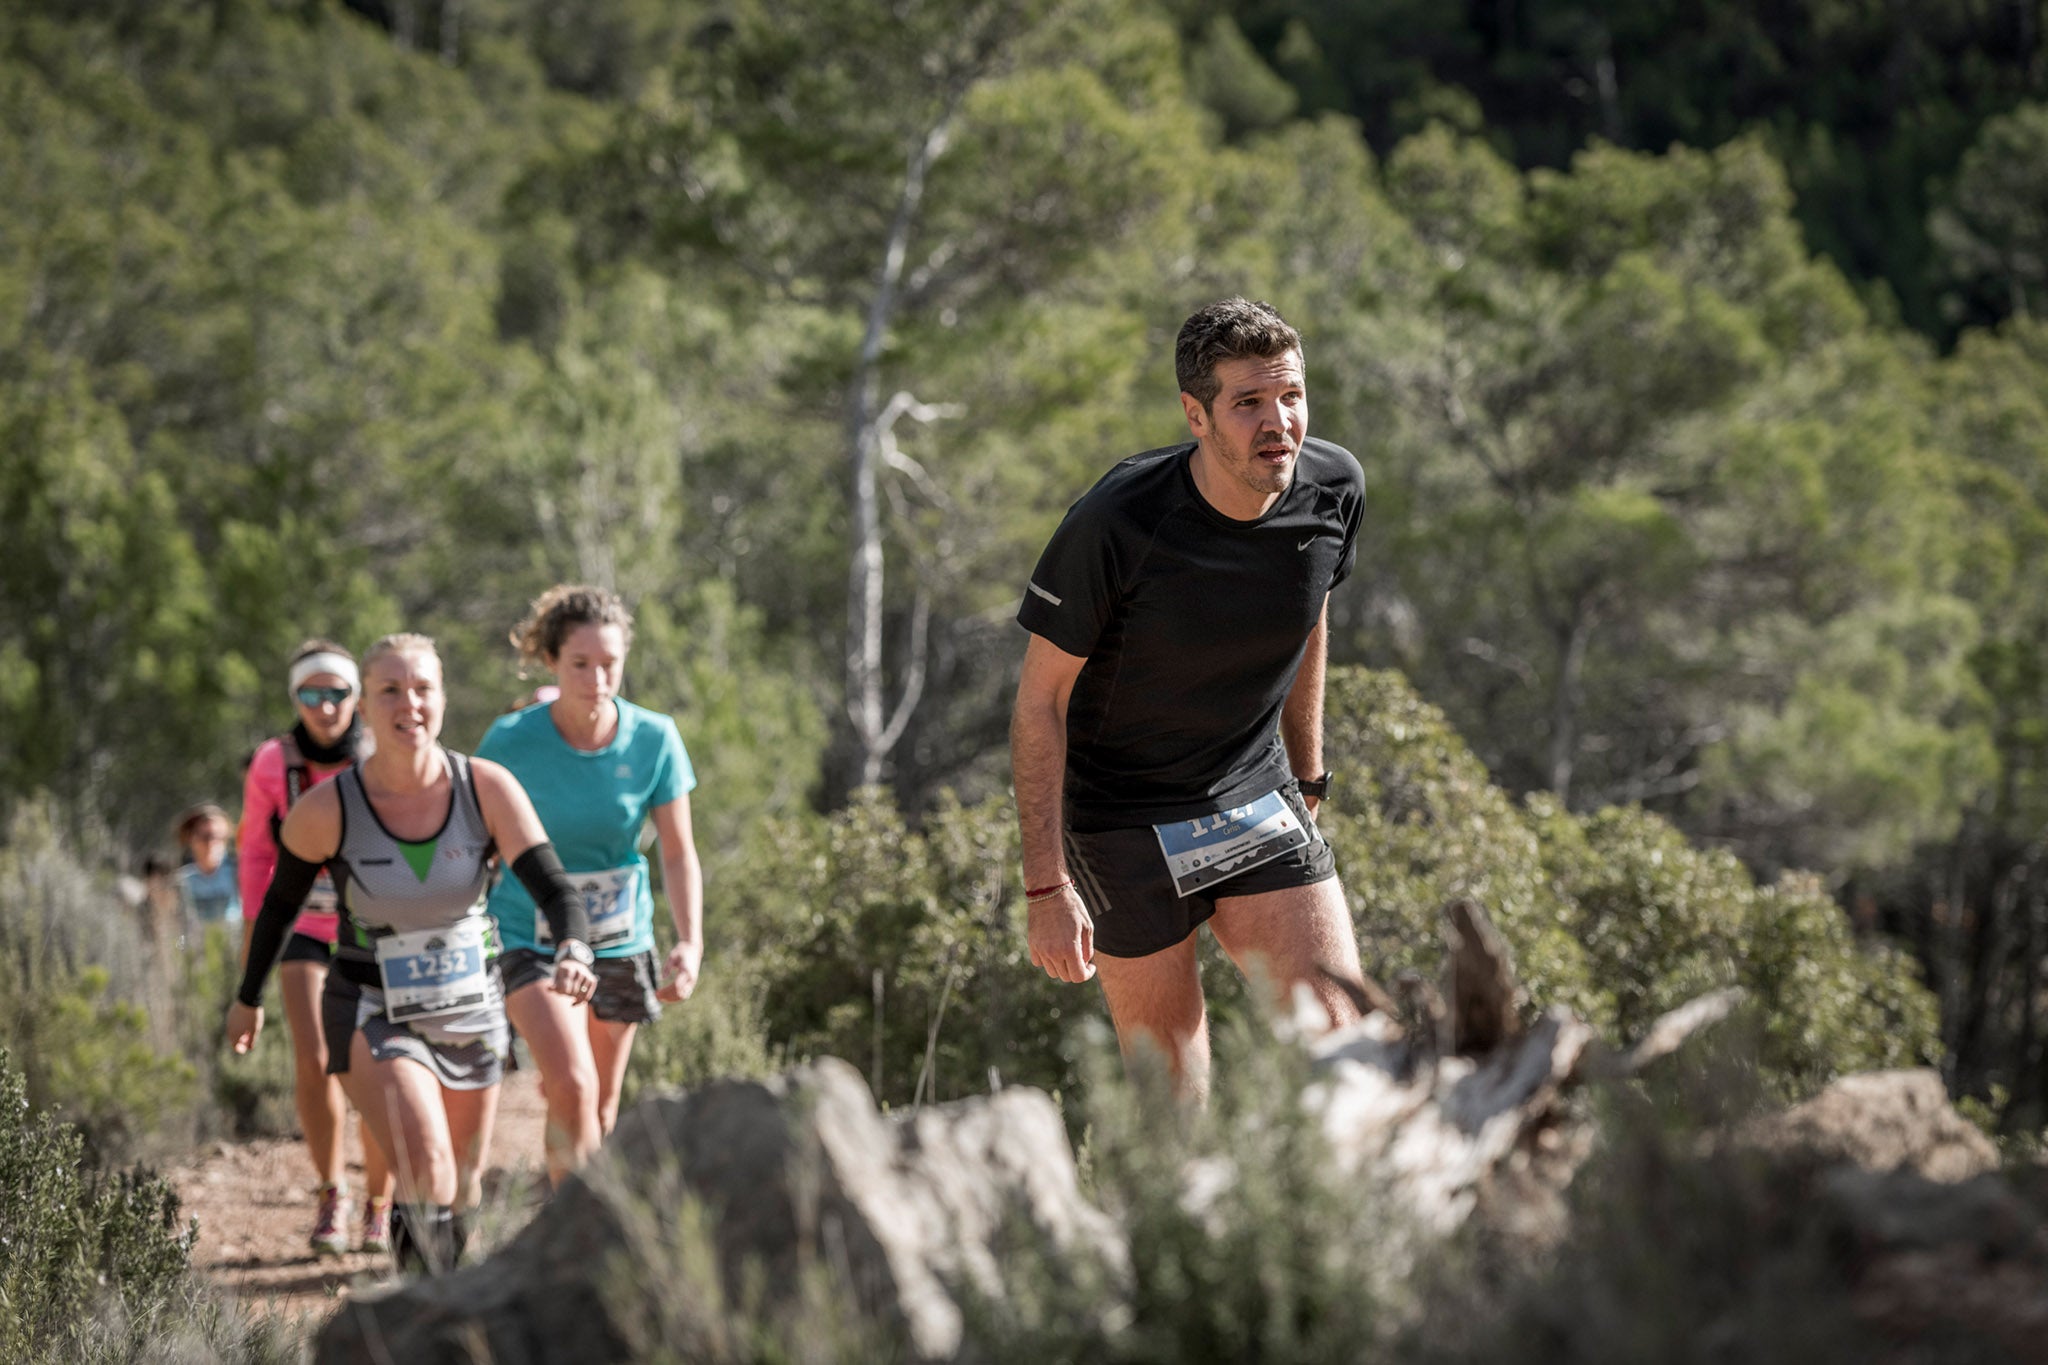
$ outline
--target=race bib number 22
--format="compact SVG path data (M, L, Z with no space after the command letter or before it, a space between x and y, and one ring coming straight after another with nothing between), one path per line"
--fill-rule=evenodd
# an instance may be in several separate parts
M636 935L641 867L637 864L626 867L592 872L569 873L571 882L581 898L589 926L588 946L597 951L628 942ZM538 945L547 946L553 943L552 932L544 917L536 915L535 938Z

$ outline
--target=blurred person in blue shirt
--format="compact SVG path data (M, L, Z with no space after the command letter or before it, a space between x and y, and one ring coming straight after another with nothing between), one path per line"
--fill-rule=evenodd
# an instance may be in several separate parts
M232 852L232 825L225 811L215 804L203 803L190 808L179 820L175 831L188 860L177 871L178 894L188 923L201 931L209 924L239 925L243 915L236 862Z

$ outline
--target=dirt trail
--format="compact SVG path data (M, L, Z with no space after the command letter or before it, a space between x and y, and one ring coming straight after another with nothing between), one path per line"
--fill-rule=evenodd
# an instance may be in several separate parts
M201 1275L257 1309L294 1315L324 1314L353 1290L380 1284L389 1273L389 1257L354 1253L339 1257L316 1257L306 1246L316 1206L311 1169L298 1139L266 1139L248 1142L209 1144L166 1172L181 1196L184 1216L197 1218L201 1226L192 1264ZM511 1073L503 1086L485 1182L484 1224L489 1241L501 1241L523 1219L542 1176L543 1106L537 1072L531 1066ZM359 1200L363 1182L357 1126L351 1117L347 1138L348 1185ZM349 1227L352 1238L360 1229L353 1215Z

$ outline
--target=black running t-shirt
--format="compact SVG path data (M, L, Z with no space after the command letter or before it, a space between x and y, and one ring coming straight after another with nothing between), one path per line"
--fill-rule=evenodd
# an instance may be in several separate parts
M1346 449L1312 438L1303 443L1289 490L1255 522L1227 518L1199 496L1190 466L1193 441L1135 456L1118 464L1071 508L1040 558L1017 614L1020 624L1069 654L1085 657L1067 709L1066 823L1083 832L1194 818L1272 790L1291 776L1277 723L1327 595L1352 569L1364 501L1363 470Z

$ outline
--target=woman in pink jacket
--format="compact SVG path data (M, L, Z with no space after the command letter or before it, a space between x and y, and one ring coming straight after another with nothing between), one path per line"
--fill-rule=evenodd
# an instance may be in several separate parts
M244 905L261 905L278 860L277 832L290 808L307 789L348 767L369 748L357 708L361 682L354 656L331 640L315 639L302 644L290 659L288 688L299 719L290 732L266 741L253 755L247 774L238 844L241 895ZM343 1160L344 1095L338 1077L330 1075L318 1011L337 931L335 892L324 870L296 921L280 960L280 986L295 1057L295 1104L320 1186L319 1208L309 1244L318 1255L337 1255L349 1250ZM389 1249L389 1212L393 1178L365 1123L362 1134L368 1192L363 1211L360 1251L381 1253ZM245 927L243 958L249 951Z

